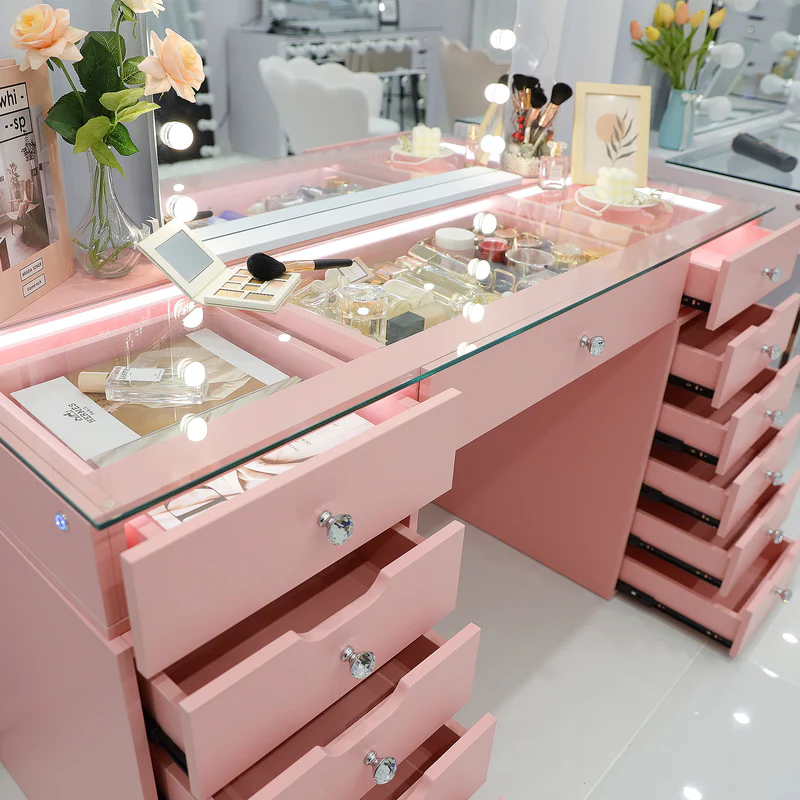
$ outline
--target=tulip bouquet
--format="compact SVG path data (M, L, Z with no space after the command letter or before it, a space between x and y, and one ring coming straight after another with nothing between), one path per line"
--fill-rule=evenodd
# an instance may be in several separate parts
M133 247L144 235L118 205L109 171L114 170L125 176L117 156L130 156L140 152L125 125L160 107L144 97L173 88L182 99L192 102L205 77L201 57L191 43L168 28L163 42L154 31L150 34L152 55L127 57L126 42L120 32L123 24L132 24L135 39L139 14L151 12L157 15L165 9L161 0L114 0L111 7L111 30L87 32L71 26L69 9L55 9L44 3L32 6L18 15L11 29L11 46L25 52L19 70L38 69L45 63L51 71L59 69L72 89L53 105L46 117L46 124L72 146L75 153L89 154L92 188L92 201L73 241L76 260L96 277L117 277L130 271L137 257ZM64 62L72 62L77 84Z
M698 29L707 15L703 9L692 14L687 3L679 0L673 8L668 2L660 2L656 9L652 25L643 30L641 24L635 20L631 22L630 29L633 45L643 52L647 61L652 62L666 74L670 81L673 89L683 90L695 88L701 71L705 63L714 34L724 20L726 13L724 8L711 15L708 20L707 31L696 49L692 50Z

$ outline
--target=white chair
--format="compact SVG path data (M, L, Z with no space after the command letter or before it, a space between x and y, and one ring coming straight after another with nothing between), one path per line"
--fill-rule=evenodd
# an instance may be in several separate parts
M488 106L484 93L486 86L497 81L500 76L509 71L509 63L494 62L488 54L480 50L469 50L459 41L440 37L440 60L449 118L453 120L484 116Z
M298 154L314 148L400 132L399 124L380 117L383 87L380 77L367 73L354 73L337 63L318 65L306 58L295 58L287 61L274 55L258 62L260 73L278 113L281 126L289 138L294 153Z

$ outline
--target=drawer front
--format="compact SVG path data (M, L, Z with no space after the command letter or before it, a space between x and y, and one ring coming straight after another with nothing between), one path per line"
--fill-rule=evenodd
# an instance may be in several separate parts
M376 426L365 434L328 451L228 503L221 504L177 528L135 546L122 555L122 570L139 673L149 678L282 595L451 488L461 400L458 392L449 392ZM342 546L332 545L318 521L324 512L352 515L355 525L353 536Z
M719 408L752 380L765 367L770 365L771 357L763 349L776 347L783 352L789 344L795 320L800 309L800 294L795 294L782 303L776 308L767 322L760 326L749 329L736 338L728 346L722 364L712 403L714 407Z
M791 278L800 245L800 220L786 226L746 248L729 258L723 260L714 292L708 323L709 329L716 329ZM773 283L770 276L764 274L764 270L779 268L782 273L781 279Z
M471 694L477 657L480 631L475 625L469 625L403 678L391 697L352 726L325 748L316 748L301 758L269 784L267 796L272 800L351 800L362 796L374 786L373 768L364 764L367 754L374 751L381 759L391 757L399 763L403 761L468 702Z
M637 343L677 320L687 260L681 259L655 270L488 350L465 360L431 377L422 388L430 397L454 387L464 392L463 425L458 447L469 443ZM580 343L583 336L602 336L606 342L605 350L594 358Z
M790 512L800 485L800 473L797 473L776 495L729 549L729 563L720 592L720 596L727 596L743 576L759 557L769 543L790 533L781 529Z
M496 720L490 715L486 715L461 737L459 741L429 767L416 785L403 794L398 800L469 800L486 781L496 726Z
M367 593L306 634L288 633L179 703L192 795L204 800L238 776L350 690L356 682L341 656L346 647L373 652L379 668L452 611L456 603L465 526L455 521L385 567Z

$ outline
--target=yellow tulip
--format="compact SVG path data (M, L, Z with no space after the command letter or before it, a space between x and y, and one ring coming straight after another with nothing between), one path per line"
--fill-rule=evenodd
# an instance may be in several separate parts
M630 23L630 30L631 38L635 41L640 41L644 34L642 27L638 21L635 20Z
M645 31L646 36L650 42L654 42L658 40L660 36L660 33L656 27L648 26Z
M698 28L704 19L706 14L705 10L700 10L691 16L689 21L692 28Z
M709 18L708 25L709 29L714 30L718 29L723 22L726 16L726 10L727 9L723 8L713 14Z
M682 26L689 22L690 14L688 4L682 0L679 0L676 5L675 21L677 25Z
M669 3L664 2L660 2L655 10L654 21L655 25L669 28L675 19L675 11Z

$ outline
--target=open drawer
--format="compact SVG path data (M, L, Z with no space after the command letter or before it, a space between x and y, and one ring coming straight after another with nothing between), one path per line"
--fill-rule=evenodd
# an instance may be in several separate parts
M733 532L728 541L719 541L716 529L665 504L656 503L642 498L634 518L629 541L631 546L646 550L700 578L720 589L720 596L727 596L771 541L781 543L786 537L786 533L781 527L788 516L800 485L800 472L789 483L781 487L771 487L756 503Z
M358 412L376 424L373 428L304 462L245 493L193 517L166 532L146 513L128 524L129 541L138 543L120 556L138 671L150 678L353 551L451 488L459 417L459 393L454 391L418 405L408 398L388 398Z
M448 642L432 632L418 639L372 675L214 795L215 800L348 800L361 797L377 784L393 784L398 767L437 732L471 697L480 633L476 626L470 624ZM181 763L182 754L160 730L151 726L150 733L157 786L168 800L192 800L189 782Z
M623 563L618 590L692 628L728 648L731 656L736 656L774 608L791 599L791 591L786 588L797 570L800 553L800 542L785 541L780 544L770 543L728 596L723 596L711 585L664 561L649 553L629 548Z
M724 474L773 425L781 426L787 419L787 411L800 374L800 355L779 371L769 368L764 370L720 408L715 410L708 398L671 384L667 388L657 427L657 441L665 446L694 456L715 466L718 474Z
M192 796L205 800L255 763L436 624L456 606L464 526L455 521L425 540L399 524L151 679L139 679L145 707L161 728L185 753Z
M770 486L785 484L783 471L790 458L800 430L800 416L796 416L782 431L770 430L759 439L725 475L717 475L712 465L700 461L685 453L679 453L654 443L646 470L642 492L646 498L669 505L715 528L720 541L727 542L746 513Z
M684 297L684 304L708 312L708 316L704 321L710 330L716 329L761 299L767 294L790 279L800 247L800 220L774 232L754 225L746 225L716 239L693 252Z
M774 309L764 306L753 306L716 330L707 330L703 316L698 316L682 327L671 370L670 382L674 383L711 399L711 406L719 409L774 360L779 358L788 345L800 305L800 294L794 294Z

